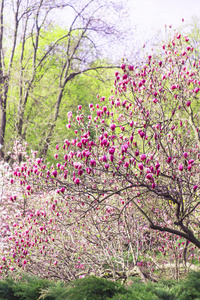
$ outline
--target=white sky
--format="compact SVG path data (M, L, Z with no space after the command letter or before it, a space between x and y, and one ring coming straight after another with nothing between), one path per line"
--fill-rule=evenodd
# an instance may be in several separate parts
M133 25L137 25L137 35L139 39L145 42L145 38L152 34L155 34L155 30L157 31L163 29L165 24L167 25L172 25L174 29L183 25L182 18L184 18L185 22L189 22L192 16L200 16L200 0L128 0L128 7L130 15L130 21Z
M177 29L185 24L190 22L192 17L195 16L200 18L200 0L122 0L127 12L124 16L121 12L121 18L115 22L119 26L127 28L127 26L132 28L129 35L128 40L124 37L124 42L118 43L116 42L116 47L113 54L118 53L118 57L128 56L130 57L136 53L135 49L141 49L144 43L148 43L152 45L152 41L157 37L158 31L164 32L165 25L172 25L172 27ZM64 9L55 15L56 20L61 26L64 25L70 24L73 18L73 14L66 13ZM182 18L184 18L184 23L182 22ZM113 18L110 14L108 17ZM112 0L117 2L119 0Z

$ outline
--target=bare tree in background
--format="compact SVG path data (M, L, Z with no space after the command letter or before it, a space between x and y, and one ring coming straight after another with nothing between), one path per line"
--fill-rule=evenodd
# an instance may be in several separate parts
M45 134L40 142L41 146L41 155L46 156L50 142L52 138L59 114L60 105L64 95L67 83L77 76L92 70L97 70L105 68L113 68L107 64L102 65L94 62L101 57L102 43L106 41L106 37L110 38L114 36L119 38L120 34L117 30L118 25L109 24L106 20L106 15L111 9L113 18L116 11L120 11L121 7L110 1L101 1L95 0L87 1L65 0L61 1L37 0L33 1L25 0L18 0L10 1L1 0L0 23L0 108L1 112L0 123L0 159L4 159L5 153L11 145L6 146L6 127L8 124L8 119L14 118L15 127L14 130L14 135L20 139L26 139L26 131L29 125L29 118L32 110L27 111L30 97L34 90L38 87L38 83L48 74L50 66L49 61L59 50L64 45L65 51L62 51L62 61L59 67L59 71L56 75L58 84L54 96L54 102L52 106L52 112L45 130ZM41 41L45 32L52 28L52 17L61 9L66 11L66 18L70 15L71 21L66 30L45 46L41 46ZM8 107L9 101L14 112L8 116Z

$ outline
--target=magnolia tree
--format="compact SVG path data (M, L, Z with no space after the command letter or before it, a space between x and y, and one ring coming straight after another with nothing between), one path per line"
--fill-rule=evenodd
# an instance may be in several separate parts
M6 190L4 215L8 233L4 235L4 250L2 269L21 267L38 272L51 276L60 276L68 280L88 274L128 277L136 266L141 276L146 276L146 269L150 275L155 267L160 268L158 253L163 262L186 261L198 258L198 251L200 247L199 232L199 200L200 150L198 104L198 94L200 90L199 64L193 63L193 49L189 43L189 39L177 33L169 43L163 46L160 56L149 55L143 67L121 64L121 72L115 72L115 81L108 105L104 97L99 98L99 105L89 104L91 115L85 116L80 105L75 117L69 111L67 128L74 131L75 139L56 146L55 165L45 164L42 159L25 155L23 163L19 166L14 163L9 186ZM23 150L19 144L15 156L19 155ZM96 132L96 138L91 139L91 132Z
M119 212L124 206L123 198L114 197L112 202L108 201L83 215L85 203L81 202L69 193L62 187L56 191L43 191L36 196L30 193L30 185L24 185L25 172L41 175L41 171L46 168L41 159L35 159L35 151L32 158L28 157L23 146L16 142L13 158L15 161L20 154L25 162L19 167L14 166L16 176L21 178L20 182L13 180L11 170L7 164L3 165L4 190L2 187L2 204L1 227L3 246L2 264L0 266L0 273L4 275L11 271L21 268L34 274L66 280L70 280L90 274L117 279L125 279L129 276L138 274L142 277L149 276L154 271L155 263L153 257L156 253L151 256L149 251L156 248L159 241L148 233L148 229L140 215L134 209L132 203L127 206L124 213L119 217ZM140 260L143 253L148 253L147 259ZM162 251L165 251L163 246Z
M103 205L109 200L111 204L115 196L123 198L125 209L130 203L144 216L149 223L151 229L168 232L185 238L200 249L200 242L198 238L199 182L199 150L200 142L199 133L198 96L200 83L199 78L199 64L190 65L193 48L188 44L189 40L176 34L171 42L167 45L163 45L164 52L161 58L149 56L147 62L143 67L139 68L122 64L122 74L116 73L115 90L110 98L110 108L103 104L104 98L100 98L100 103L96 105L96 109L90 103L91 113L88 124L84 125L84 117L79 105L80 114L76 116L77 124L69 112L68 116L69 120L68 128L79 126L83 133L71 142L66 141L62 148L66 148L65 161L63 166L63 157L59 157L59 146L57 146L58 153L54 156L59 161L56 168L42 172L41 177L27 175L26 179L30 184L30 192L37 193L37 185L41 185L39 189L48 190L55 188L55 181L58 189L63 187L76 198L84 204L82 215L99 205ZM90 140L90 131L93 126L96 130L97 135L96 140ZM123 210L119 209L119 217Z
M153 274L155 268L166 273L166 268L171 268L172 276L178 279L180 263L183 260L191 262L198 258L194 247L189 248L187 243L168 234L158 235L150 232L144 218L140 216L131 203L124 208L124 198L117 195L110 201L105 201L104 205L100 205L83 215L85 203L81 202L69 193L62 187L56 190L31 195L29 185L24 185L25 172L42 175L41 171L46 168L41 159L36 159L35 151L32 158L26 155L26 149L16 142L13 159L17 161L20 154L25 162L19 167L15 167L15 175L22 180L13 180L12 171L7 164L2 165L1 171L3 184L1 190L1 212L2 262L0 266L0 272L3 276L18 269L22 269L34 274L50 278L62 279L66 281L92 274L99 276L126 280L129 276L140 275L144 280L146 277L155 278Z

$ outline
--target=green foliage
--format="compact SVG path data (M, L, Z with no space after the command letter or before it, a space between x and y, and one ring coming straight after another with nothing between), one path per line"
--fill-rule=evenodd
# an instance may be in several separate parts
M174 296L170 290L170 288L161 283L155 284L157 283L150 283L146 284L142 282L138 279L134 279L133 283L132 284L129 288L129 294L127 295L116 295L112 298L110 299L115 300L119 299L123 300L127 299L127 300L131 299L140 300L150 300L148 299L155 300L174 300Z
M67 294L69 289L64 283L59 281L54 284L52 282L51 284L48 288L44 289L42 289L40 293L40 298L39 296L38 300L57 300L62 300L67 299Z
M151 292L145 293L142 291L137 291L139 292L134 292L130 294L123 295L121 294L117 294L112 298L106 298L109 300L109 299L116 300L151 300L149 299L154 300L159 300L159 299L155 294L154 296Z
M111 297L115 295L117 293L124 294L128 293L124 286L123 286L119 283L114 282L101 278L97 278L92 276L92 277L81 279L76 280L72 283L72 287L66 294L66 299L73 300L94 300L107 299L107 297Z
M0 300L20 300L20 297L15 295L14 289L15 285L15 283L13 279L11 278L7 278L7 279L0 281Z
M194 272L189 274L186 278L177 282L171 280L161 281L158 283L151 283L145 284L141 282L137 279L133 281L133 283L129 289L131 292L127 298L122 295L115 295L115 297L111 298L113 300L122 299L149 300L147 299L156 300L196 300L200 299L200 272Z
M69 111L76 113L78 105L82 105L86 114L90 114L88 104L97 102L97 94L99 90L107 100L110 95L110 81L113 81L114 73L113 69L104 70L104 69L91 70L85 74L80 74L69 80L64 87L57 120L53 122L56 108L56 104L63 79L62 70L68 57L66 50L68 43L68 29L53 26L49 26L45 29L41 29L38 48L35 64L39 66L34 70L33 57L34 50L32 36L26 39L22 63L21 60L22 42L17 45L14 57L13 66L10 73L7 108L7 120L5 138L5 153L13 148L13 141L17 139L26 141L32 149L41 152L50 130L51 125L55 124L49 143L49 152L46 158L51 161L55 153L55 144L62 143L66 139L70 139L75 138L74 132L70 132L65 128L68 122L67 113ZM72 59L68 71L68 75L83 69L83 61L74 63ZM109 65L109 62L102 59L91 62L87 62L89 68L94 68L98 66ZM79 33L74 30L71 36L71 44L76 43ZM19 114L23 115L22 126L22 132L19 131ZM78 55L85 51L85 44L81 44ZM8 65L11 48L5 58L6 58L5 65ZM29 95L25 100L27 90ZM21 63L24 67L21 71ZM32 83L30 88L28 82ZM52 51L48 52L52 47Z
M160 284L155 284L154 288L153 286L152 289L153 291L158 298L158 299L167 300L172 300L176 299L173 297L175 297L173 293L170 288L164 285Z
M183 280L182 280L173 287L172 290L176 296L178 300L195 300L200 299L200 272L192 272Z
M69 63L68 58L68 54L66 51L68 40L67 35L69 30L62 28L53 26L49 26L45 29L41 29L36 60L36 70L32 59L34 50L32 37L27 38L24 47L23 59L21 62L22 41L17 44L10 76L9 81L7 108L6 114L7 118L5 137L5 154L13 148L13 143L16 139L25 141L29 144L31 149L36 150L42 155L42 151L47 140L49 150L46 159L52 163L55 152L55 148L56 144L62 144L65 139L71 139L76 137L74 132L66 130L66 124L68 123L67 116L68 111L76 113L78 104L82 106L87 115L91 113L87 104L97 102L97 92L101 91L101 96L105 96L106 100L110 95L110 81L113 81L114 73L113 69L104 70L104 69L91 70L83 74L70 78L69 74L72 74L83 69L83 63L81 60L74 65L73 60ZM62 75L62 70L67 60L69 64L67 85L63 86L62 100L59 105L59 112L55 122L56 105L61 87ZM87 62L88 68L93 68L110 65L108 61L96 59L94 62ZM71 37L71 43L74 44L78 36L78 32L74 31ZM5 65L9 64L9 55L5 55ZM79 51L85 51L84 45L82 45ZM50 131L52 124L56 127ZM95 134L91 130L91 138ZM47 53L48 59L43 59ZM48 48L52 49L48 54ZM7 51L10 54L11 49ZM23 64L23 72L21 68ZM21 116L24 117L20 120Z
M94 277L90 277L82 279L78 279L68 284L59 281L57 282L52 282L45 279L41 279L36 277L24 276L19 280L15 280L10 277L0 281L0 300L104 300L164 300L196 300L200 299L200 272L194 272L189 274L186 278L178 282L170 280L162 281L155 283L150 282L148 283L144 283L138 278L134 278L132 284L126 288L118 282L114 282L106 279Z
M15 295L20 297L20 299L33 300L37 300L40 295L41 288L42 289L46 288L50 285L50 281L43 279L41 279L37 277L23 276L21 280L17 282L16 283L13 288ZM47 300L52 300L55 298L49 297L48 296Z
M20 280L14 281L11 277L7 278L4 280L0 281L0 300L2 299L7 300L37 300L40 295L41 289L47 288L52 283L46 279L41 279L37 277L23 276ZM50 296L44 299L48 300L52 300L57 299Z

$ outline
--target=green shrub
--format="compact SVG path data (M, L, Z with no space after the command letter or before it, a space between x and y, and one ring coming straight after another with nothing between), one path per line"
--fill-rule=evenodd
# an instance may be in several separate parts
M46 289L42 289L40 294L41 294L38 300L46 300L50 299L55 300L62 300L67 299L67 294L69 289L64 283L59 281L54 284L52 284Z
M160 284L152 284L152 290L154 293L158 298L158 299L163 300L175 300L175 296L174 294L168 286Z
M25 300L36 300L39 298L41 290L48 287L51 283L51 282L46 279L41 279L37 277L31 276L27 276L23 275L21 279L14 282L12 286L12 289L16 298L16 299ZM48 300L54 300L54 298L48 297L50 298L45 298Z
M156 295L151 293L152 292L144 292L140 291L142 292L136 291L138 292L134 292L123 295L121 294L117 294L111 298L107 298L107 300L159 300L159 299Z
M41 279L37 277L26 276L22 276L21 280L14 280L10 277L4 280L0 281L0 300L36 300L40 299L51 300L61 300L65 299L65 295L66 289L63 282L52 282L46 279Z
M124 299L131 300L131 299L138 300L175 300L175 298L174 294L173 294L170 289L170 285L168 288L167 284L172 285L171 281L170 283L166 282L166 284L164 283L143 283L139 278L135 278L134 280L133 278L133 282L131 285L128 289L129 293L125 295L122 295L118 294L111 298L109 299L116 300L126 300Z
M176 299L179 300L199 300L200 298L200 272L191 272L193 273L189 273L187 277L175 285L174 286L172 289L173 293L176 295Z
M111 298L107 298L109 299L116 300L138 300L159 300L159 298L153 293L149 287L149 284L144 284L139 278L135 278L134 277L133 282L127 289L128 293L126 294L119 293L115 295Z
M72 284L71 288L66 292L65 296L67 300L101 300L106 299L113 296L118 293L123 294L129 293L128 292L124 286L123 286L119 283L114 282L101 278L97 278L92 276L87 278L75 280Z
M14 280L10 277L1 281L0 282L0 300L102 300L106 299L109 300L145 300L200 300L200 272L194 272L189 274L186 278L178 282L170 280L163 281L163 280L158 283L144 283L138 278L134 278L132 284L126 288L124 286L117 282L110 281L106 279L94 277L90 277L76 280L67 285L63 282L52 282L48 280L42 279L36 277L24 276L19 280Z
M15 283L13 279L12 278L8 278L4 280L1 280L0 283L0 300L20 300L20 297L16 296L14 290Z

